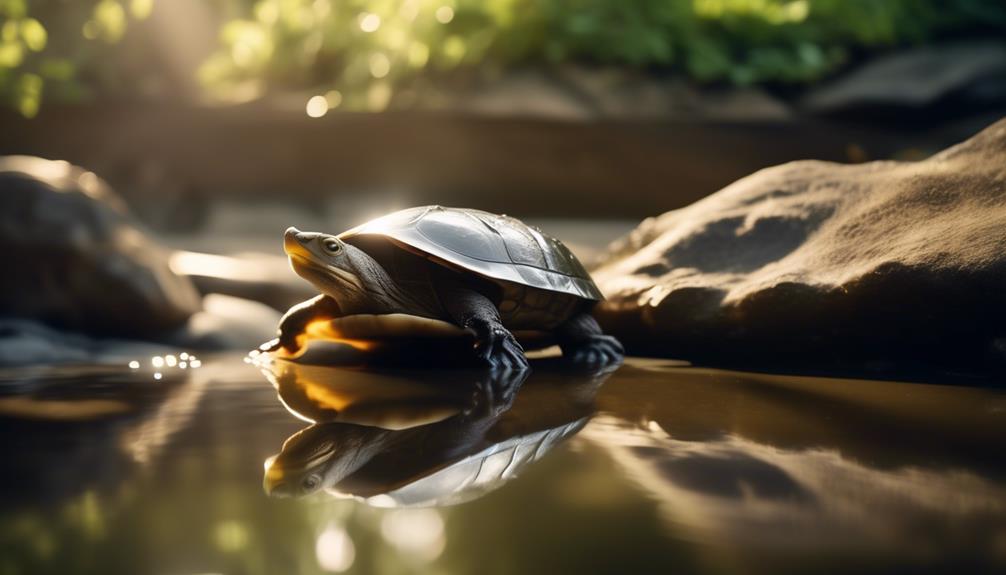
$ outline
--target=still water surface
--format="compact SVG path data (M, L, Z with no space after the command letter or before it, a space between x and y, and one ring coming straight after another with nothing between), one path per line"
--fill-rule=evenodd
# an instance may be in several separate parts
M573 372L552 360L538 360L528 378L490 378L477 372L321 368L278 362L255 367L238 356L207 358L198 370L163 369L159 381L147 367L6 373L0 405L0 432L5 450L0 477L0 573L257 574L346 572L365 573L580 573L993 572L1006 568L1006 392L994 388L763 375L687 367L666 361L634 360L610 373Z

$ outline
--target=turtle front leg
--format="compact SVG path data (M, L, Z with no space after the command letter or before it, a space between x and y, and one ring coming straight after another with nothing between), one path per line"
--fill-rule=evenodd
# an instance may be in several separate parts
M472 289L458 286L443 289L441 299L444 307L451 319L458 325L474 334L476 339L474 349L476 357L492 369L513 370L524 370L530 368L523 349L512 334L503 325L496 307L487 297Z
M556 333L564 356L574 363L592 366L599 366L621 362L624 356L624 349L621 343L614 337L603 333L595 318L586 311L574 316L558 327Z
M278 337L262 345L261 350L270 352L282 350L291 355L297 354L304 345L307 325L314 321L332 319L339 316L338 305L333 299L325 295L320 295L291 307L280 321L278 329Z

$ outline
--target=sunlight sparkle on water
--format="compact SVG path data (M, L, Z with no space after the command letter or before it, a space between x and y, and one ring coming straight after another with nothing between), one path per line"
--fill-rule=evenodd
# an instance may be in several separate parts
M337 90L331 90L325 93L325 98L327 103L330 109L338 108L342 101L342 94Z
M232 520L225 520L216 524L213 534L215 542L218 548L224 551L233 552L239 551L247 547L249 540L249 535L247 526L240 521Z
M306 105L306 111L307 115L313 118L319 118L323 116L328 112L329 106L325 97L320 95L315 95L309 99Z
M172 354L168 354L164 356L154 356L150 358L150 363L155 371L154 378L160 380L163 376L163 372L168 371L172 368L184 369L194 369L201 366L201 362L195 355L184 352L177 356ZM133 360L128 363L129 369L139 369L141 365L141 361Z
M321 568L328 571L340 572L345 571L351 567L355 559L355 547L352 540L346 531L340 526L334 523L327 526L317 539L315 548L317 561Z
M391 66L390 61L387 56L379 52L371 55L369 59L369 65L372 76L376 78L382 78L388 75Z
M386 541L401 551L415 556L426 561L431 561L437 558L444 550L446 543L443 520L440 514L432 509L403 509L390 511L384 516L381 522L381 533Z

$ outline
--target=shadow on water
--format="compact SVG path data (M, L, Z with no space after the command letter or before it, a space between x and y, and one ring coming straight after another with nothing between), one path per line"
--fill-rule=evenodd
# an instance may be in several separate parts
M121 370L32 375L0 373L0 424L7 452L0 462L0 572L198 573L357 572L678 572L995 572L1006 566L1006 424L1006 395L1001 389L755 374L632 359L618 370L592 373L572 370L556 358L535 359L531 374L496 377L471 369L325 367L280 361L256 366L227 355L207 360L202 369L153 381L149 373Z

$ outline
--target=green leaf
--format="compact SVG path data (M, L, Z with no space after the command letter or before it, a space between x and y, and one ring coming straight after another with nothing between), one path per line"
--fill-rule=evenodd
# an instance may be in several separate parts
M23 59L23 49L20 43L13 42L15 43L6 43L0 44L0 68L15 68L20 65Z
M146 19L150 14L153 8L153 0L132 0L130 4L130 12L133 17L139 20Z
M19 19L24 17L27 13L27 4L25 0L0 0L0 14L12 19Z
M40 22L33 18L28 18L21 21L20 26L20 32L25 44L29 50L36 52L42 51L45 47L47 42L47 34L46 30Z
M126 18L125 12L121 4L113 0L102 0L94 7L93 19L98 24L100 36L106 41L112 43L117 42L125 32Z
M40 107L43 85L43 80L39 75L27 73L20 76L16 89L16 106L19 112L26 118L32 118L36 116Z

